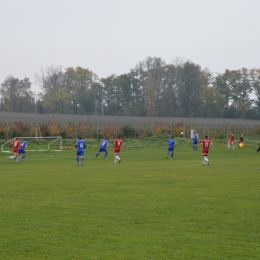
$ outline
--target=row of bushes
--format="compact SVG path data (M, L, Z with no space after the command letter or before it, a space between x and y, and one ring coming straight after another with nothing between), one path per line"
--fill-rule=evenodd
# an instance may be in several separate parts
M205 126L188 125L181 122L173 125L158 123L151 125L144 126L142 125L120 124L100 125L88 123L65 123L61 124L56 122L51 122L38 124L34 123L29 124L18 121L14 123L0 123L0 139L9 139L18 136L44 137L55 136L61 136L67 139L76 138L79 136L90 139L113 138L120 136L126 138L137 138L141 139L153 136L169 136L169 135L177 137L190 137L191 129L195 129L196 133L200 136L208 135L212 138L221 139L226 139L229 135L230 130L237 135L244 131L244 136L260 135L260 126L248 127L244 128L244 126L232 126L232 129L227 127Z

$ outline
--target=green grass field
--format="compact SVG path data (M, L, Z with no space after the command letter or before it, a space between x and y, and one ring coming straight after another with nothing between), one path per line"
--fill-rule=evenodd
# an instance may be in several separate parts
M12 160L7 160L8 154L0 152L0 206L0 259L138 259L260 259L260 171L259 153L256 153L257 144L246 145L243 149L228 150L226 144L215 142L209 153L210 166L202 166L203 159L200 146L198 152L193 152L188 142L180 142L175 151L174 159L165 159L167 146L162 143L126 140L127 147L121 154L122 162L115 165L113 161L113 151L110 147L108 158L104 161L102 153L97 159L93 158L98 149L98 142L90 143L86 150L84 166L76 166L75 150L65 150L61 152L28 152L27 157L24 161L16 163Z

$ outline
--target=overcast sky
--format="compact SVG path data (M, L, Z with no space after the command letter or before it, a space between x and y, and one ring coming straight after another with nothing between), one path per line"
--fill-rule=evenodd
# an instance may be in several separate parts
M101 77L106 77L112 74L118 75L129 72L135 65L144 60L149 56L162 58L168 64L174 62L176 57L192 61L204 68L209 68L211 72L223 73L225 69L260 68L260 0L0 0L0 84L10 75L20 79L27 77L34 83L36 73L39 73L41 68L59 65L63 68L80 66L89 69ZM38 92L39 88L34 84L32 90Z

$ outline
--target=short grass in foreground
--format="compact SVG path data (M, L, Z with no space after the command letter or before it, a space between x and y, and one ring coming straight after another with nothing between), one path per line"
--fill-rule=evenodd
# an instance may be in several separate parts
M101 153L97 160L93 158L98 149L98 143L92 143L87 147L84 167L76 166L75 150L67 150L60 152L29 153L26 159L22 162L7 161L7 154L0 154L0 203L1 207L0 216L0 259L208 259L258 259L260 254L259 200L260 180L260 165L259 156L254 145L247 146L243 149L228 150L225 144L215 143L209 154L210 166L202 166L201 148L196 152L192 152L189 144L181 143L176 147L174 159L165 159L167 146L147 147L141 143L132 144L129 140L126 150L121 153L122 162L114 165L112 148L106 161Z

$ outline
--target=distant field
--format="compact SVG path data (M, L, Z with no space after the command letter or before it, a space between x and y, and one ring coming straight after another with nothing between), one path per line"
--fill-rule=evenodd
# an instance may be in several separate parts
M76 166L75 150L71 149L60 152L31 152L23 162L7 161L7 153L0 153L0 191L0 202L1 206L0 217L0 259L139 259L258 259L260 254L259 198L260 180L260 162L256 144L248 144L242 149L228 150L226 144L216 141L209 154L210 166L202 166L201 148L198 152L192 152L189 143L180 139L173 160L165 159L167 145L161 142L126 141L126 149L121 154L122 162L114 165L111 147L107 160L103 159L103 153L96 159L93 158L99 147L98 142L90 142L86 150L85 166Z

